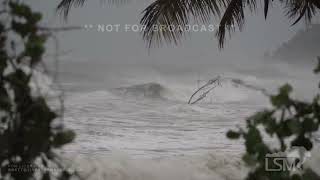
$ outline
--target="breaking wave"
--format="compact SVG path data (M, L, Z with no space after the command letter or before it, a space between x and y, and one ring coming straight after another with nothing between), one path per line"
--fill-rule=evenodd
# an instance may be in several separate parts
M122 87L116 88L112 90L111 91L118 95L125 96L134 97L139 98L140 97L158 99L168 99L168 95L170 92L170 90L164 86L158 83L152 82L150 83L149 83L134 85L126 87Z
M151 83L146 83L129 86L121 87L110 90L116 95L124 97L139 98L144 98L154 100L168 100L182 102L187 102L190 97L194 92L197 88L193 86L182 84L163 84L155 82L149 82ZM221 83L221 85L213 89L200 103L213 103L236 102L252 100L263 99L265 98L263 94L260 89L254 88L256 86L244 84L245 81L241 81L242 83L240 86L238 82L231 81L233 80L229 80ZM200 92L199 96L203 95Z
M66 122L77 131L78 137L74 143L66 146L63 152L81 154L73 160L75 164L79 164L80 173L87 179L92 180L110 179L115 180L209 180L237 180L244 179L248 171L242 163L240 155L242 146L237 142L231 142L226 139L225 134L226 130L232 128L237 124L244 123L238 119L244 119L255 111L259 106L248 104L242 102L249 99L257 100L256 96L262 96L260 92L240 86L235 86L232 81L224 82L202 101L192 106L187 104L189 98L196 89L195 84L181 81L172 82L161 79L156 80L127 81L124 86L118 85L95 91L85 92L77 92L67 98Z

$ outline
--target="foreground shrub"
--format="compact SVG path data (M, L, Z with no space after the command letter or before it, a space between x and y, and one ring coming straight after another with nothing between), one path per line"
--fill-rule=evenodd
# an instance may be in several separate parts
M280 161L275 157L269 156L275 153L285 152L293 148L305 149L306 151L310 151L313 147L313 135L318 131L320 122L320 94L316 95L311 102L304 102L290 98L290 95L292 88L288 83L280 88L278 94L270 97L270 100L273 108L258 112L246 120L246 129L240 128L236 131L230 131L226 134L228 138L233 139L243 138L246 149L243 159L247 165L252 168L247 177L248 180L293 180L304 179L309 180L320 179L318 175L314 173L311 169L303 169L303 162L302 161L306 159L306 152L300 152L300 157L292 164L295 166L300 166L303 171L290 171L290 167L286 168L279 165ZM267 144L264 138L265 135L270 138L275 138L280 145L274 148ZM317 68L313 71L316 73L320 73L320 58L318 58L319 64ZM278 171L272 170L283 167Z
M17 180L40 179L44 180L55 179L67 179L71 176L70 172L64 169L54 152L54 149L72 141L75 135L72 131L64 129L61 124L53 125L54 121L58 116L48 105L45 98L40 95L33 95L30 86L31 79L33 78L33 69L42 61L42 57L45 51L45 43L50 33L42 31L38 24L41 19L41 14L33 11L26 5L17 0L6 0L1 2L0 17L0 170L0 179L13 179Z

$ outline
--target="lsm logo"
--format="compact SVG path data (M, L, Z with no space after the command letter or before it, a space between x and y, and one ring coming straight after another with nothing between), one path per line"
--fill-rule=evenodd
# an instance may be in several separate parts
M311 153L308 151L303 147L298 146L294 146L284 152L273 153L271 154L266 154L265 161L265 170L268 171L299 171L303 169L303 164L306 162L307 158L311 158Z

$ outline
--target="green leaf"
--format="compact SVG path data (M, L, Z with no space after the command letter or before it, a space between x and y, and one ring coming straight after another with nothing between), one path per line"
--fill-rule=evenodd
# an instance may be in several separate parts
M265 124L263 123L268 123L270 119L271 119L274 112L273 111L263 110L265 111L258 112L248 119L252 119L256 125L261 123Z
M32 32L34 31L34 27L31 26L27 24L18 22L16 21L12 21L11 24L11 26L13 30L14 31L20 35L21 35L22 38L26 37L28 35Z
M310 118L305 118L302 123L302 127L305 132L312 132L318 130L319 124L317 123L316 122L314 119Z
M312 149L313 145L310 139L305 138L303 135L298 136L295 140L294 139L291 143L292 146L302 146L306 148L306 150L310 151Z
M42 17L43 16L39 13L33 13L32 16L30 16L28 17L30 21L30 23L36 24L37 23L40 21L41 21Z
M0 58L0 73L1 75L6 68L7 66L7 61Z
M292 87L288 84L286 84L281 87L280 86L279 93L280 94L273 96L271 96L271 99L270 99L273 106L278 107L278 108L283 106L287 106L291 103L289 95L292 91Z
M268 134L273 135L276 131L278 127L277 122L276 124L276 119L272 117L265 123L265 129Z
M240 137L240 133L239 132L231 131L231 130L227 132L227 137L230 139L238 139Z
M291 132L295 134L299 134L301 129L301 125L299 121L297 119L294 119L286 121L287 123L287 125Z
M287 84L286 84L281 87L280 88L280 94L286 94L287 95L293 91L291 90L293 90L291 85Z
M259 148L258 147L259 144L262 143L262 138L259 131L256 127L252 126L250 126L247 134L245 134L245 143L247 151L249 154L253 154L256 153Z
M250 166L254 166L257 162L256 163L256 158L252 155L248 154L244 154L246 155L243 155L242 159L246 164Z
M71 130L64 130L60 132L59 132L54 136L53 145L56 147L61 147L61 146L71 142L75 139L76 134Z
M25 51L25 55L31 57L31 65L35 65L36 64L41 60L42 56L45 51L44 43L45 43L46 38L43 36L38 36L32 35L29 37L29 41L26 44Z
M29 17L32 13L31 9L26 5L24 4L10 1L9 3L10 9L11 7L11 12L12 14L17 16L20 17Z

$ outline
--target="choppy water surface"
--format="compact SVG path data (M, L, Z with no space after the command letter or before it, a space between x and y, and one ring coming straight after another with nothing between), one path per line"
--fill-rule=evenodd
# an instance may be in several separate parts
M211 103L205 103L193 105L188 105L185 100L178 99L174 100L174 94L169 92L162 95L161 92L150 92L158 89L147 89L148 92L138 92L145 90L129 88L125 93L116 93L122 89L116 89L113 91L97 91L81 93L76 93L67 99L67 104L66 121L79 135L75 143L66 149L72 152L95 154L103 154L118 150L123 151L134 156L160 157L164 156L183 155L202 154L209 151L234 152L239 152L242 147L238 143L229 141L224 137L227 130L235 127L235 125L244 123L244 119L263 106L248 104L244 104L240 101L230 101Z
M78 157L76 161L80 161L81 167L87 173L94 171L94 175L87 179L140 180L165 180L190 179L194 180L217 179L243 179L247 171L241 161L240 156L244 149L243 142L229 140L224 136L228 130L234 128L238 125L243 126L246 118L255 112L268 106L268 100L262 93L245 87L238 86L229 81L225 81L201 102L194 105L187 104L188 99L196 88L195 83L186 83L190 77L184 77L179 80L166 80L162 78L154 78L128 78L117 85L110 87L99 84L94 86L89 81L83 82L70 81L63 84L71 92L67 92L65 104L65 121L67 126L75 130L77 134L76 141L65 147L63 151L72 156ZM264 88L274 81L272 78L260 79L256 76L236 76L249 84ZM279 79L283 85L283 80Z

